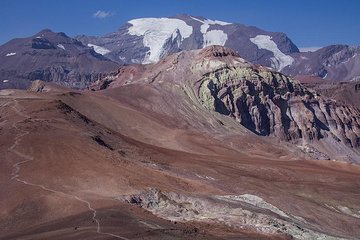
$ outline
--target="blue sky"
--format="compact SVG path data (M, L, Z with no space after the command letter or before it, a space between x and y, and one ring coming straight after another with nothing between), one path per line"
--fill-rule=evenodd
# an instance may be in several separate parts
M131 0L63 0L59 1L51 0L0 0L0 45L13 38L30 36L45 28L49 28L57 32L62 31L72 37L79 34L98 35L113 32L130 19L142 17L156 17L173 16L180 13L185 13L198 16L256 26L266 30L284 32L289 36L298 47L324 46L339 43L351 45L360 45L360 1L356 0L236 0Z

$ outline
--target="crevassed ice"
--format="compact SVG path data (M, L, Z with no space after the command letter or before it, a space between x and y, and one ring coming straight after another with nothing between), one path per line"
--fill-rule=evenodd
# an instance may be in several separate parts
M98 46L94 44L89 44L91 43L87 44L88 47L92 47L96 53L103 55L107 54L111 52L110 50L103 47Z
M173 37L173 33L179 30L181 37L181 41L187 38L192 34L193 30L192 26L187 25L184 21L179 19L165 18L141 18L139 19L135 19L128 22L132 25L128 30L128 34L133 35L140 36L144 36L143 41L144 46L149 47L150 50L147 53L143 63L151 63L159 61L160 58L163 52L163 47L165 43L168 39Z
M273 52L274 56L275 57L271 58L272 62L272 67L280 71L281 70L285 67L292 64L294 60L292 57L287 55L280 51L278 47L274 41L272 40L271 36L265 35L257 35L256 37L252 38L250 38L250 41L255 44L256 44L259 49L265 49L270 51Z

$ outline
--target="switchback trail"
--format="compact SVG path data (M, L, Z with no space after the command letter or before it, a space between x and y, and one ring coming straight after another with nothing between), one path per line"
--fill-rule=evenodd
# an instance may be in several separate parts
M20 131L14 138L14 143L7 150L25 160L13 164L13 170L11 174L11 179L23 184L34 187L40 188L45 191L63 195L70 198L74 199L84 204L92 213L92 219L96 224L96 232L99 234L111 236L119 239L128 240L127 238L117 235L110 233L102 232L100 222L97 216L97 211L92 207L90 202L79 197L75 195L52 189L40 184L31 183L31 182L21 179L20 176L21 165L30 162L34 160L33 156L28 155L15 149L20 145L20 141L31 132L28 130L21 130L17 125L27 119L31 119L31 117L20 110L18 102L15 98L15 105L12 107L16 114L24 118L12 124L13 128Z

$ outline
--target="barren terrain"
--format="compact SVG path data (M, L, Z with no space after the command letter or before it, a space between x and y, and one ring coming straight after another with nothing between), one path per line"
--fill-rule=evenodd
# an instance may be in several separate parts
M0 239L237 239L357 239L360 233L360 167L356 164L338 160L317 160L296 145L273 136L261 136L254 133L230 117L207 109L197 104L176 85L167 85L162 88L145 82L122 85L101 91L76 91L38 82L30 90L0 90L0 230Z

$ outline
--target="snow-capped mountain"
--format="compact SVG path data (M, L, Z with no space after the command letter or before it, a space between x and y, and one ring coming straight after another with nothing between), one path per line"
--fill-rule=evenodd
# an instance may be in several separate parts
M77 36L77 39L88 45L93 46L96 52L100 47L106 51L101 53L113 60L122 63L153 63L158 61L163 57L182 50L199 49L212 45L219 45L229 47L240 53L242 57L254 63L262 64L280 70L287 66L291 65L294 61L290 54L299 52L298 48L291 41L284 33L269 32L255 27L251 27L240 24L207 19L202 17L196 17L188 15L178 15L178 16L166 18L142 18L129 21L117 31L100 37Z
M28 38L14 39L0 47L0 88L25 88L29 86L31 81L39 79L77 88L84 88L100 78L103 73L108 73L121 65L128 64L144 64L155 63L164 57L183 50L201 49L213 45L225 46L234 50L249 62L266 66L291 76L308 75L336 81L354 81L360 79L360 68L356 67L360 64L360 47L351 47L344 45L335 45L321 48L313 52L300 52L298 48L284 33L270 32L255 27L187 15L178 15L174 17L160 18L142 18L130 20L115 32L100 36L87 36L83 35L71 38L63 33L54 33L50 30L44 30Z
M238 52L243 58L253 63L267 66L292 76L301 75L309 75L337 81L360 80L360 68L355 67L360 63L360 47L351 47L344 45L335 45L321 48L313 52L300 52L298 48L284 33L270 32L251 26L247 26L236 23L232 23L187 15L178 15L170 18L143 18L131 20L115 32L100 37L78 36L77 39L88 45L93 46L95 51L115 61L123 64L140 63L144 64L156 62L169 54L183 50L200 49L212 45L219 45L231 48Z

